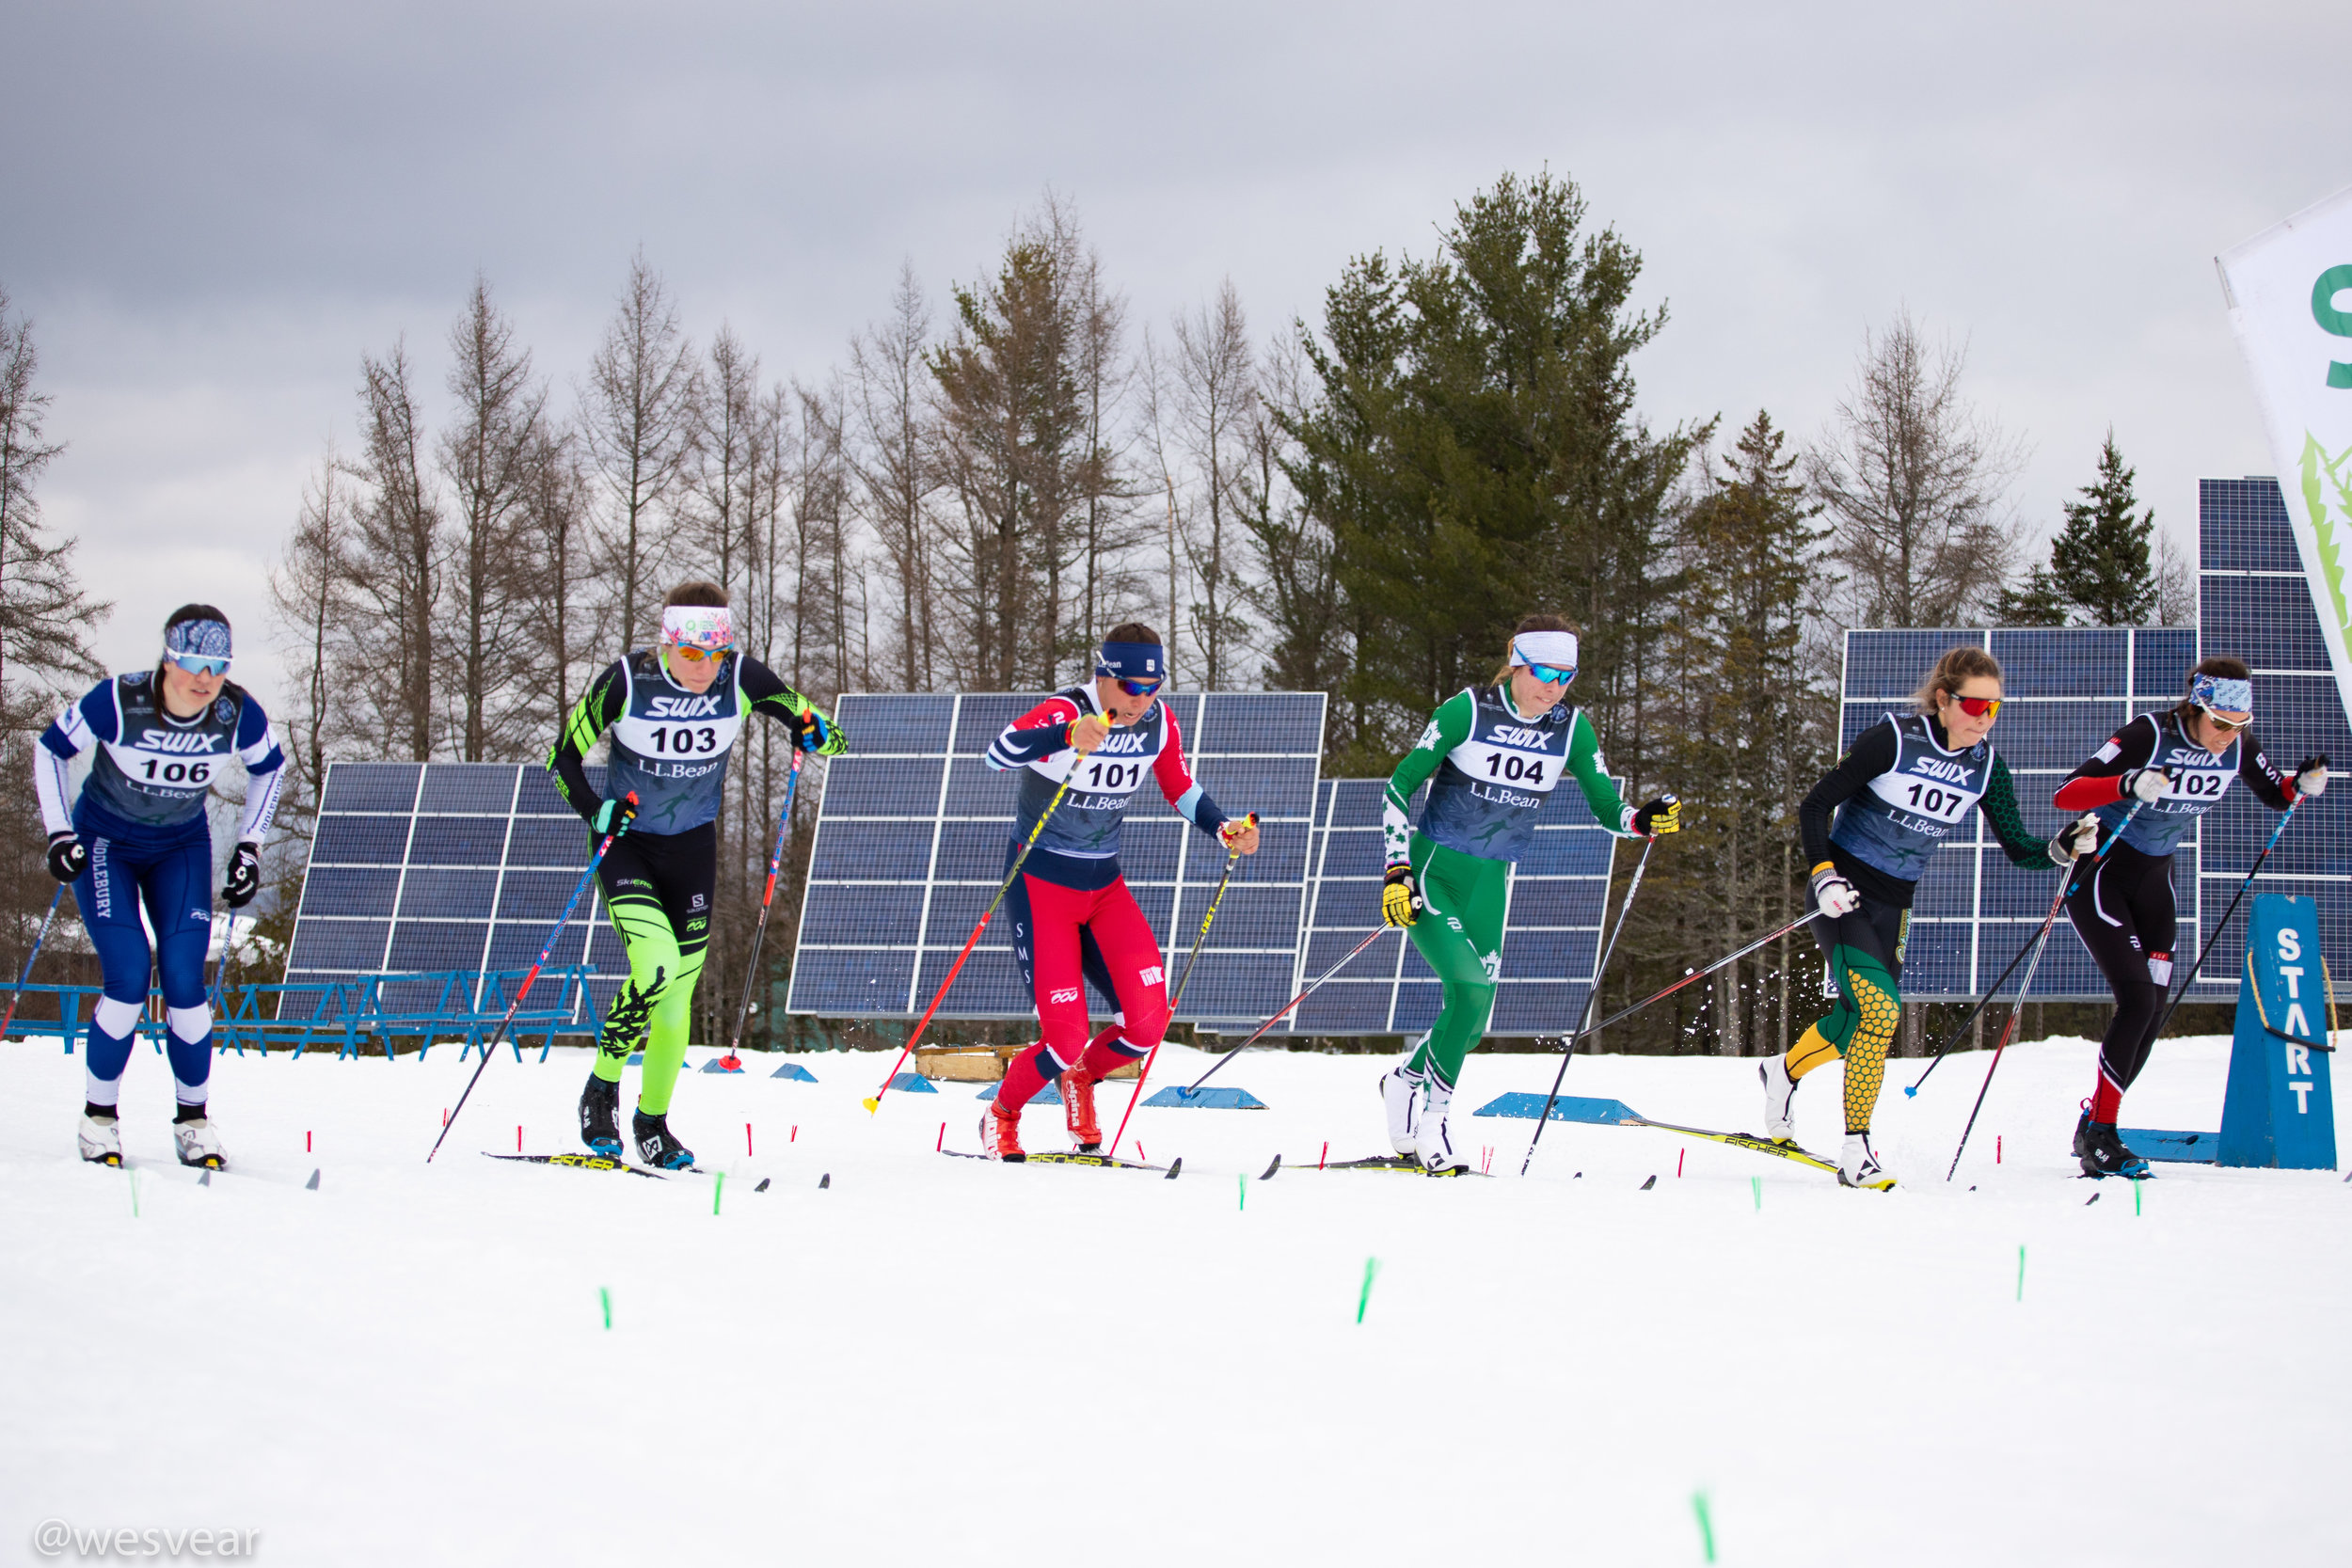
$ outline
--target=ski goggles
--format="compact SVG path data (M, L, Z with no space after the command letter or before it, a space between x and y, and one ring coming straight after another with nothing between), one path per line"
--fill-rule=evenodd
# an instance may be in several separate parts
M1541 663L1532 663L1524 666L1540 683L1564 685L1573 681L1578 670L1573 666L1564 668Z
M164 656L166 662L190 674L199 675L225 674L230 666L230 657L181 653L168 653Z
M1996 716L2003 703L2002 698L1967 697L1950 693L1951 703L1969 717L1989 718Z

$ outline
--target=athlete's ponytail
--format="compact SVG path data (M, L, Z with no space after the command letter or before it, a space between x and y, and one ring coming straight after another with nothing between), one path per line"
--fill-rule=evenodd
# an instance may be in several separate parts
M1989 677L2000 681L2004 674L1998 660L1982 648L1971 645L1951 647L1940 657L1936 664L1913 695L1914 710L1924 715L1935 715L1939 710L1938 694L1957 695L1961 687L1971 678Z

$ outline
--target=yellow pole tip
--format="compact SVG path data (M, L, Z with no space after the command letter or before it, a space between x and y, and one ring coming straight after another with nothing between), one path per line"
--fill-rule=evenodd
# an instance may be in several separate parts
M870 1114L877 1113L879 1106L879 1098L866 1098L862 1102L863 1107Z

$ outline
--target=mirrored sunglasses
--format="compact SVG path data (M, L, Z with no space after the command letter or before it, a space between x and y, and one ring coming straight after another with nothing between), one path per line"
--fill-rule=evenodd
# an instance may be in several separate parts
M1119 678L1116 683L1120 690L1131 696L1150 696L1155 694L1163 683L1158 679L1137 680Z
M227 657L209 657L187 654L167 654L165 661L188 673L199 675L225 674L231 661Z
M731 647L723 647L708 649L689 644L675 644L672 649L673 653L691 665L721 658L732 651Z
M2002 705L2003 698L1965 697L1954 694L1950 699L1962 711L1972 717L1986 717L1996 716Z
M2252 715L2234 720L2226 718L2212 708L2199 703L2198 706L2210 723L2226 732L2234 733L2247 729L2252 721Z
M1577 673L1576 667L1556 667L1538 663L1525 666L1538 681L1547 684L1564 684L1573 681Z

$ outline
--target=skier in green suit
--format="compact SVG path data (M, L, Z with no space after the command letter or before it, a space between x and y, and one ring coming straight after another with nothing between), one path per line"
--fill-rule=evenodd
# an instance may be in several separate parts
M1568 621L1536 613L1521 620L1511 641L1509 657L1488 685L1460 690L1437 708L1417 744L1395 768L1385 794L1384 828L1387 858L1381 910L1387 925L1402 927L1441 982L1442 1003L1437 1022L1380 1081L1391 1147L1435 1175L1454 1175L1467 1167L1451 1148L1446 1114L1465 1059L1486 1032L1497 990L1510 865L1530 847L1534 824L1552 788L1572 773L1596 818L1618 836L1645 838L1679 831L1678 800L1667 793L1636 809L1626 804L1608 776L1590 717L1563 700L1577 673L1580 640ZM1424 781L1431 785L1418 830L1409 824L1408 802Z

